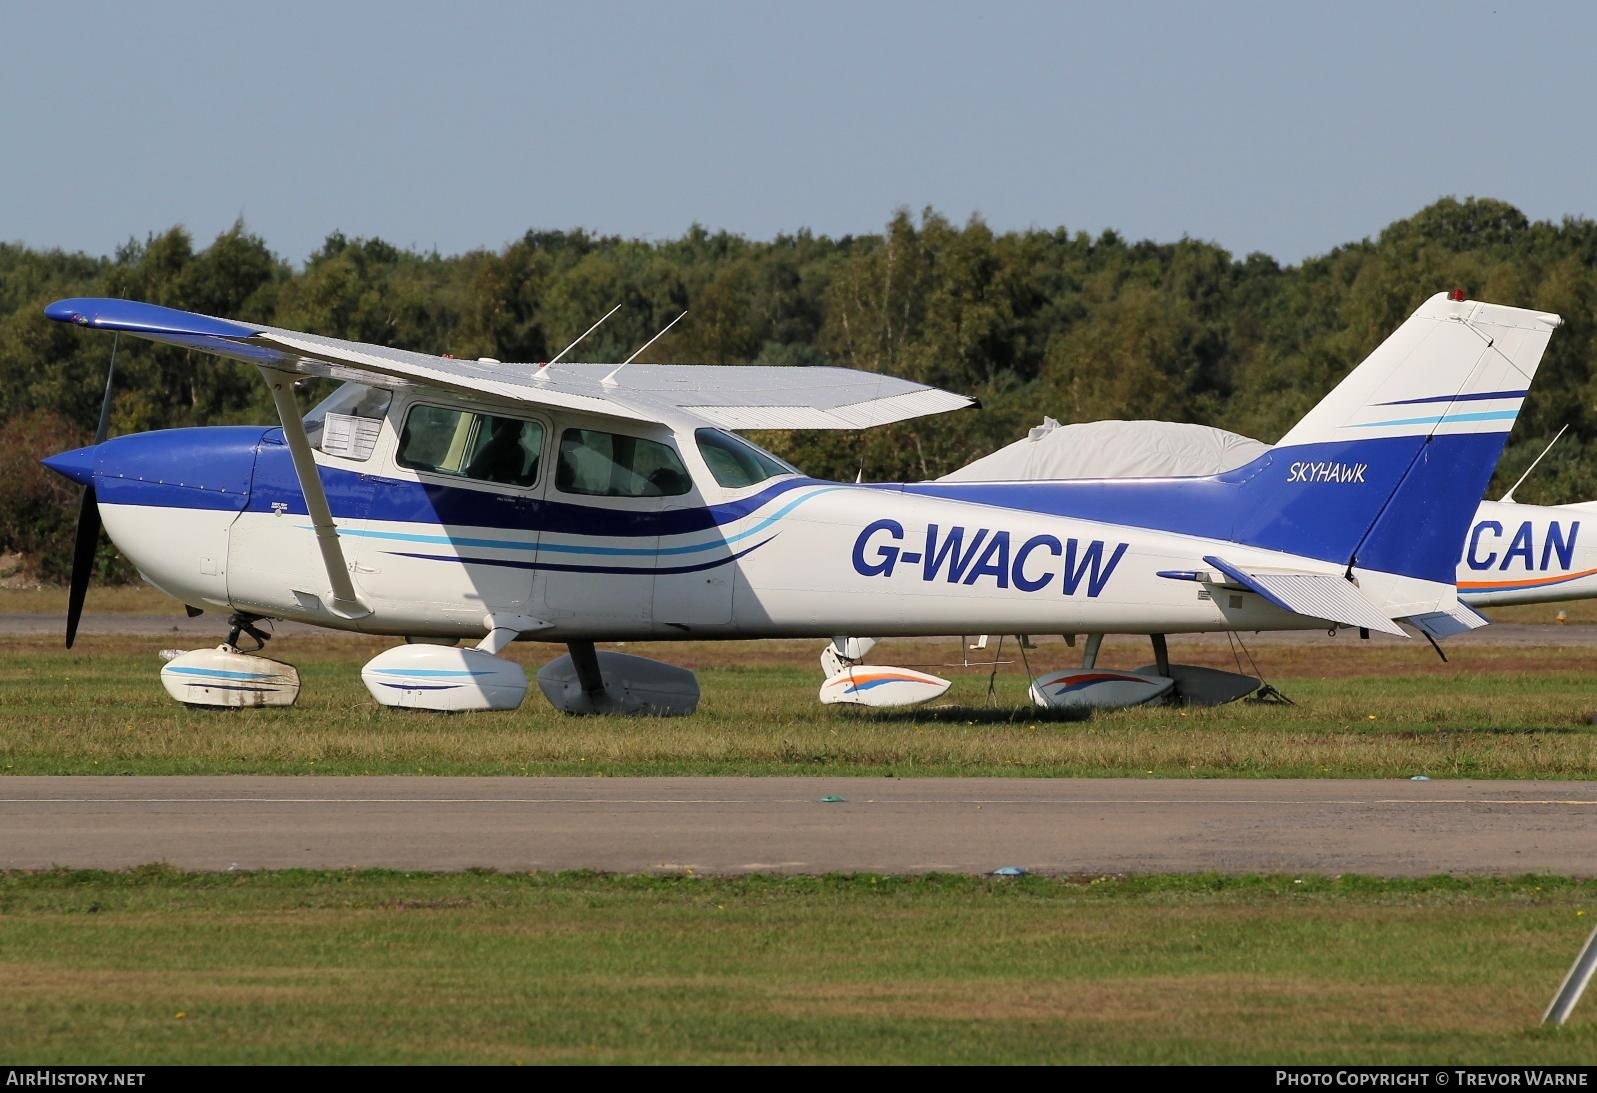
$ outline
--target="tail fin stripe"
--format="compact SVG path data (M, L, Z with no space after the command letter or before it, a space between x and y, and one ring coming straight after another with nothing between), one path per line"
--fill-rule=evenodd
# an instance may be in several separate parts
M1461 401L1478 401L1515 398L1523 398L1528 394L1528 390L1463 393L1453 395L1444 395L1398 400L1375 404L1382 406L1393 406Z
M1511 421L1517 417L1518 409L1457 414L1450 413L1431 417L1421 417L1361 423L1355 423L1350 427L1365 428L1476 421L1502 420Z

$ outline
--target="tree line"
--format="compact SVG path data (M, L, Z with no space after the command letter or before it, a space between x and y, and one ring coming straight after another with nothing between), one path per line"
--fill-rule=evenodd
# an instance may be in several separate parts
M755 439L818 477L885 480L933 478L1016 439L1046 414L1064 421L1143 417L1205 423L1273 442L1429 295L1459 286L1478 299L1555 311L1563 316L1498 474L1500 491L1566 423L1568 434L1517 496L1546 503L1597 498L1597 357L1597 223L1582 218L1534 222L1501 200L1445 198L1365 239L1288 267L1260 253L1238 258L1210 242L1131 242L1116 234L1042 230L996 233L977 217L958 225L933 210L896 212L880 234L833 238L804 231L761 242L695 227L678 239L649 242L577 231L532 231L502 249L444 257L335 233L298 269L239 222L201 250L180 226L127 244L108 257L0 245L0 555L21 552L42 580L59 580L67 564L78 489L37 467L37 457L87 441L95 428L111 339L44 319L43 306L67 296L113 296L419 351L530 362L547 360L618 302L623 308L572 355L585 360L622 360L684 309L690 314L640 359L711 363L835 364L898 375L979 397L983 408L854 434L776 432ZM274 421L270 400L253 370L175 348L121 340L112 433L192 425ZM101 568L113 576L119 565L106 549Z

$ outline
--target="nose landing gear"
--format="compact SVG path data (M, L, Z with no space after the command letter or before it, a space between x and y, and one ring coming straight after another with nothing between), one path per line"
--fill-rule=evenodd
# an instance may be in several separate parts
M229 616L230 631L225 644L242 653L254 653L263 650L271 635L258 628L253 624L263 621L262 617L240 612ZM251 649L238 649L239 639L245 633L257 643Z
M230 628L226 642L216 648L191 650L177 655L161 669L160 678L170 696L188 706L208 708L233 708L293 705L301 688L297 670L291 665L256 655L265 645L270 635L256 626L262 618L238 612L229 618ZM238 649L238 641L246 635L256 643L249 649Z

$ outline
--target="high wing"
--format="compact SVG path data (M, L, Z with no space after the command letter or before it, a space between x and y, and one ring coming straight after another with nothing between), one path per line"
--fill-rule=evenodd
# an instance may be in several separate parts
M976 404L974 399L894 377L837 367L734 366L643 364L620 368L613 364L561 364L554 367L454 359L211 317L140 302L102 298L61 299L45 308L49 318L95 329L118 331L265 367L389 388L423 385L492 399L585 411L633 420L659 421L684 415L710 425L736 429L857 429L964 408Z

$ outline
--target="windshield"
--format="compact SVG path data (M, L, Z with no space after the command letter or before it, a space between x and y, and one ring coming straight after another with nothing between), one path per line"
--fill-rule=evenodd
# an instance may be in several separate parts
M354 382L344 382L303 417L304 426L313 446L319 446L319 439L329 413L380 421L384 417L393 392Z
M705 428L696 431L695 438L700 453L718 484L727 488L739 488L754 485L777 476L801 473L797 469L740 437L721 430Z

